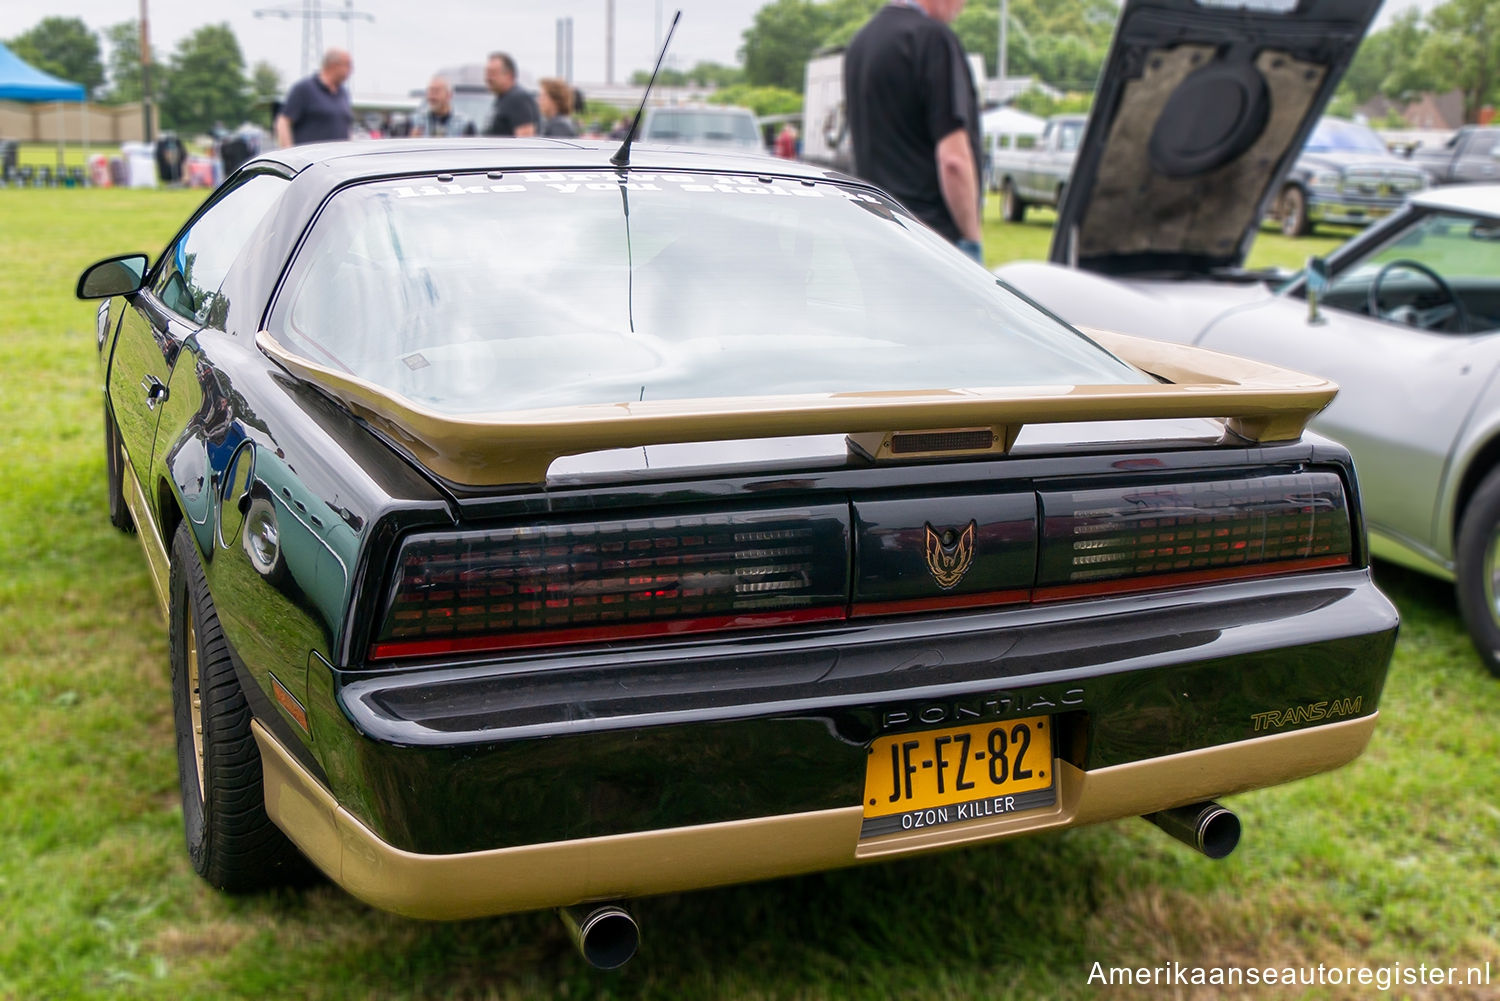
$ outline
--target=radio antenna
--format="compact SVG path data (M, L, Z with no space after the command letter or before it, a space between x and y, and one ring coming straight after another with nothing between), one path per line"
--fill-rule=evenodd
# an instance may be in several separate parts
M610 162L620 168L628 167L632 142L640 127L645 106L655 82L676 27L681 16L681 10L677 10L673 17L640 105L635 115L633 123L619 150L610 158Z

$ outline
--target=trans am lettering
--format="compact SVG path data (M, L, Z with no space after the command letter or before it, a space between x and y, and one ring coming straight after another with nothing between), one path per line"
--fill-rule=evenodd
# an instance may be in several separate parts
M1272 711L1252 714L1253 727L1256 732L1279 729L1290 726L1336 719L1360 714L1362 707L1362 696L1353 698L1333 699L1310 704L1293 706L1280 711Z

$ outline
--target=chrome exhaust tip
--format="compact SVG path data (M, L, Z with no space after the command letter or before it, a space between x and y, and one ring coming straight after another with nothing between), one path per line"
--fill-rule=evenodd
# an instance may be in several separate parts
M1210 801L1174 808L1142 817L1173 837L1212 859L1224 859L1234 850L1240 840L1241 824L1236 814L1219 804Z
M558 912L575 946L585 960L596 969L615 970L626 964L636 953L639 943L639 929L633 916L621 906L613 904L594 904L561 908Z

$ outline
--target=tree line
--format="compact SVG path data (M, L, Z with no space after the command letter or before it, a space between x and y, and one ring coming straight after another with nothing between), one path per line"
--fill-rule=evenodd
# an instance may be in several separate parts
M1500 0L1445 0L1427 11L1411 8L1365 39L1339 88L1330 110L1346 115L1377 94L1406 102L1425 92L1445 93L1457 88L1463 95L1465 121L1475 122L1484 107L1500 104ZM1007 27L1007 71L1011 76L1031 76L1070 95L1058 101L1027 94L1016 105L1041 113L1087 108L1110 43L1119 10L1118 0L1010 0ZM775 0L759 10L742 37L743 82L749 86L801 93L807 61L821 49L845 44L886 0ZM968 52L982 54L989 75L997 73L999 0L971 0L952 26Z
M230 25L224 23L201 26L180 41L165 61L152 46L150 57L150 82L153 100L157 103L162 127L184 133L205 132L220 124L232 128L250 116L257 103L282 96L282 81L276 68L262 60L247 70L242 50ZM139 23L133 20L111 25L98 34L76 17L49 16L5 43L17 56L41 70L86 87L89 100L107 104L140 102L144 94Z
M1118 0L1009 0L1007 27L1007 73L1012 76L1032 76L1063 91L1092 91L1107 51L1119 10ZM806 62L821 49L845 44L887 0L775 0L758 10L751 26L743 33L740 52L746 82L755 86L772 86L802 92ZM967 52L983 55L987 73L994 77L998 68L999 0L970 0L952 26Z
M1340 86L1333 110L1346 113L1379 94L1396 101L1410 101L1425 92L1443 93L1456 89L1462 93L1464 121L1475 123L1482 109L1500 102L1500 0L1447 0L1424 13L1416 8L1403 11L1388 26L1366 37Z

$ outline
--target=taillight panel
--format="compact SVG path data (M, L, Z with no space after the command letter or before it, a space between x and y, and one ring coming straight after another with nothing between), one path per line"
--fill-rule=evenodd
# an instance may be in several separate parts
M481 532L451 532L410 537L402 546L372 655L376 659L744 627L843 617L847 599L850 552L847 504L532 525Z
M1088 597L1354 565L1353 513L1339 472L1291 471L1195 479L1151 475L1108 486L1040 480L1035 489L995 489L934 497L858 496L840 502L600 519L585 516L491 529L415 534L402 542L369 655L375 661L590 643L958 610Z
M1069 490L1048 488L1039 492L1043 521L1038 581L1038 598L1058 598L1146 587L1345 565L1352 561L1353 544L1349 509L1341 478L1330 471L1190 482L1149 482L1131 486Z
M1035 492L1030 491L921 498L888 498L858 499L853 503L856 563L851 612L857 616L901 614L935 608L982 607L1028 601L1037 561L1037 508Z

